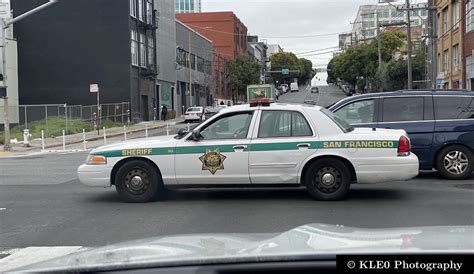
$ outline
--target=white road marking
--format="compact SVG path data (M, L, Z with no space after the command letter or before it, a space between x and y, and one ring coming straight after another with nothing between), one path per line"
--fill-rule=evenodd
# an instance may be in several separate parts
M0 208L0 211L5 210L7 209L5 208Z
M80 250L83 246L54 246L52 247L32 247L13 249L7 250L3 249L0 253L4 255L5 254L11 254L1 259L0 260L0 273L8 271L21 267L59 257L67 255L75 252Z

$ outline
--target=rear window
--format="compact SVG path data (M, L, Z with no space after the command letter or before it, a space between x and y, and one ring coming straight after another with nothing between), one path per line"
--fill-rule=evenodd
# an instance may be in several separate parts
M188 107L187 112L200 112L203 110L201 108L193 107L189 108Z
M450 119L474 119L474 96L469 97L455 96L434 96L435 117L437 120Z

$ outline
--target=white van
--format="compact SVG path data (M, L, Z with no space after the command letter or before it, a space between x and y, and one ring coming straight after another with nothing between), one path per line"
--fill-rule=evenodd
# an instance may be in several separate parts
M290 84L290 88L291 92L299 92L299 90L298 83L296 82L294 82Z

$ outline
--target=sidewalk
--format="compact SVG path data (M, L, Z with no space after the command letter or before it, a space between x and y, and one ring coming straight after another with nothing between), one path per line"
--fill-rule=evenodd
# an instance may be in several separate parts
M155 121L143 122L131 125L126 128L127 137L131 137L128 139L138 138L130 135L135 133L144 132L148 129L149 130L164 128L168 125L176 125L184 120L180 118L165 121ZM43 151L42 150L42 143L41 138L30 140L30 147L24 147L23 143L11 144L11 151L4 151L3 146L0 146L0 157L5 156L26 155ZM54 138L44 138L45 150L62 150L63 146L63 140L62 135ZM75 144L82 144L84 139L83 133L77 133L79 134L65 135L65 145L67 146ZM120 136L124 136L124 127L117 127L115 128L106 129L106 137L107 139ZM104 139L104 133L101 128L99 136L96 131L86 132L85 137L86 143L93 141Z

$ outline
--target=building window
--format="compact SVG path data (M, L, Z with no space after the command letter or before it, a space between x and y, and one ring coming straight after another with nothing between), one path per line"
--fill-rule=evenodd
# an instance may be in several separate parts
M146 67L146 42L145 35L142 33L140 33L140 66L145 67Z
M146 19L148 24L152 24L153 22L153 6L151 0L146 0Z
M420 21L417 19L413 19L410 21L412 26L416 26L420 25Z
M459 0L454 0L453 3L453 24L454 28L458 28L459 26L459 20L460 22L459 13L460 4L459 6Z
M443 62L444 67L443 71L446 73L448 72L449 56L449 50L446 50L443 52L444 56L444 64Z
M389 16L389 10L387 9L383 9L385 10L381 10L377 11L377 14L379 18L388 18Z
M410 12L410 16L414 17L412 16L418 16L418 10L413 10Z
M133 30L131 30L131 53L132 65L134 65L138 66L139 59L138 52L138 42L137 31Z
M175 0L175 10L176 12L180 12L180 0ZM178 88L177 90L179 90Z
M193 54L188 55L190 56L190 64L191 64L190 68L194 70L196 70L196 56Z
M143 1L145 0L138 0L138 16L139 20L144 21L145 21L144 16L144 8Z
M155 50L153 36L149 35L151 36L148 36L148 55L147 53L148 59L148 65L153 65L155 64L154 57L155 56L154 52Z
M187 12L189 12L190 8L189 3L190 5L189 1L187 1L185 0L185 5L184 10Z
M427 10L424 9L420 11L420 16L424 16L422 17L427 16Z
M438 62L438 72L442 72L443 71L443 67L441 61L441 56L438 52L438 60L437 58Z
M190 11L189 9L190 12L194 12L194 4L195 6L194 0L189 0L190 2Z
M474 0L470 0L466 2L466 33L470 31L474 30Z
M454 45L456 46L453 46L452 54L453 66L453 70L456 71L459 69L459 45Z
M448 11L448 7L447 7L442 11L443 17L443 33L446 33L448 31L449 25Z
M136 1L138 0L130 0L130 14L131 16L136 18L137 16L137 3Z

